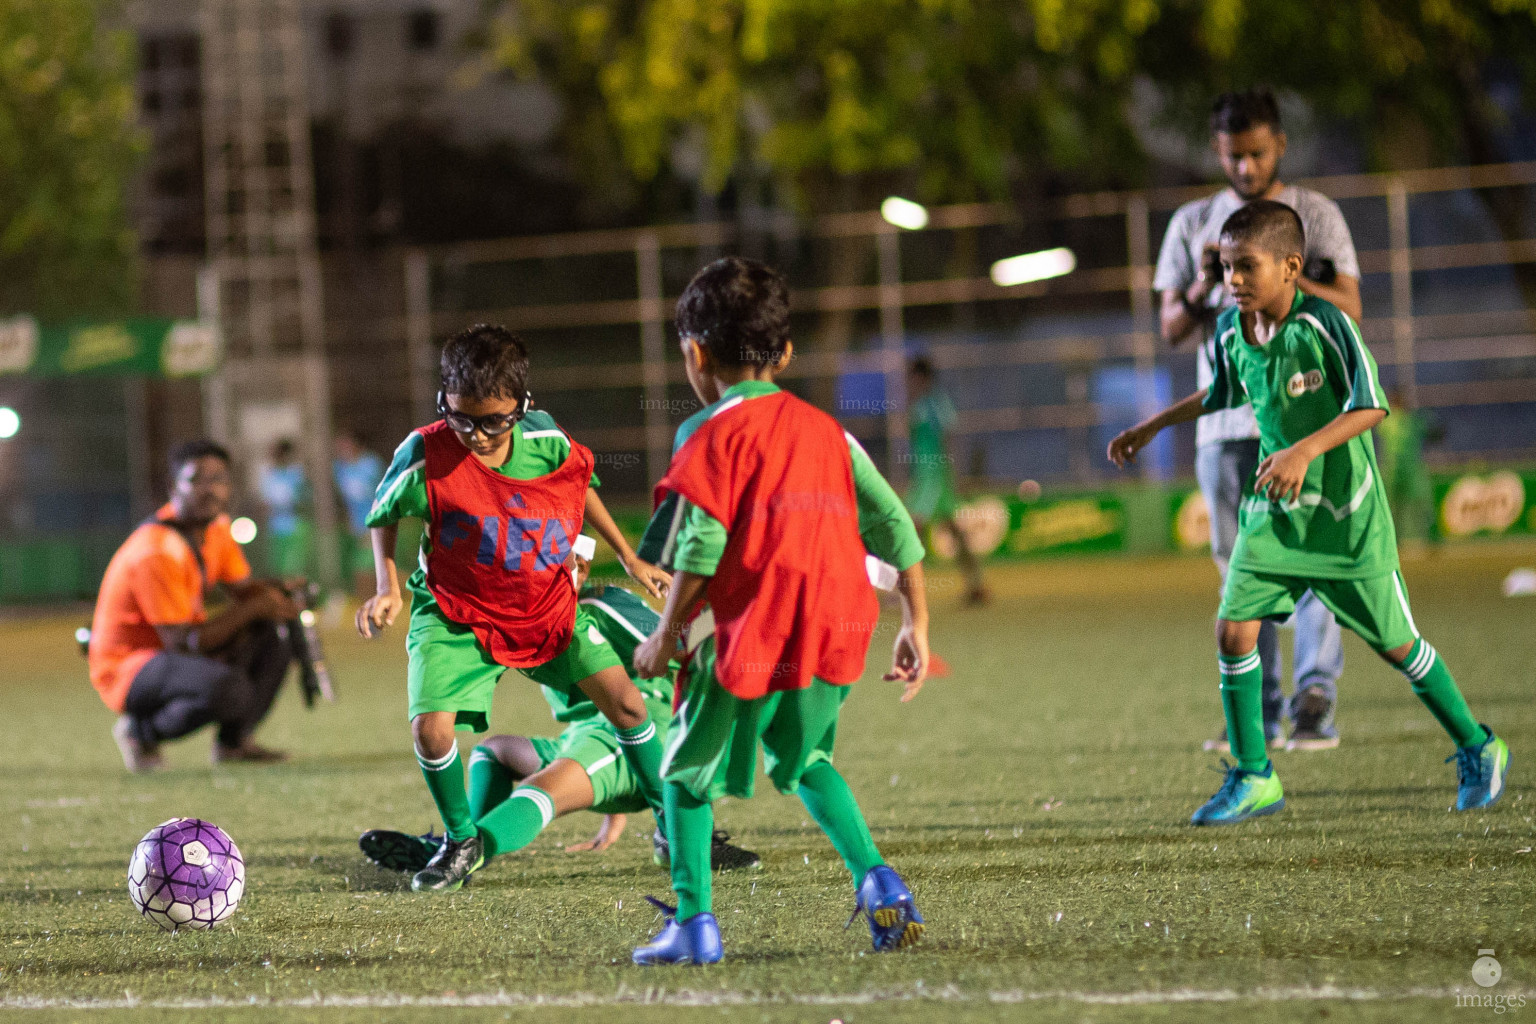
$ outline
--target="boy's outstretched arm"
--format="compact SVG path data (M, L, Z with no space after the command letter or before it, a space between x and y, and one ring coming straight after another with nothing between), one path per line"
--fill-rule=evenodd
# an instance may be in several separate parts
M900 701L905 702L915 698L926 678L929 662L928 631L928 614L922 561L918 561L899 573L897 591L902 606L903 624L894 644L892 670L883 677L886 681L899 680L906 683Z
M1204 403L1209 389L1203 389L1148 419L1120 433L1108 444L1107 458L1121 468L1135 461L1137 453L1153 440L1162 429L1197 419L1205 412Z
M629 544L607 510L596 490L589 486L586 492L584 513L586 519L615 552L627 574L641 584L651 596L660 599L666 594L670 578L663 570L640 559Z
M711 577L679 570L672 579L660 619L652 634L636 648L632 659L634 668L644 679L667 675L668 663L676 654L677 643L686 617L704 595Z
M1342 413L1322 428L1293 445L1270 455L1259 464L1255 482L1255 493L1277 501L1289 501L1299 498L1308 467L1314 459L1343 444L1381 422L1387 414L1383 408L1353 409Z
M393 624L402 607L403 603L394 556L398 530L397 524L371 527L370 536L375 566L376 594L363 603L356 615L356 626L360 634L368 639L376 636L383 628Z

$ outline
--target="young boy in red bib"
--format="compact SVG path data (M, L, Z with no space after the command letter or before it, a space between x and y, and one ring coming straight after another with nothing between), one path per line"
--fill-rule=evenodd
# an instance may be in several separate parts
M528 356L521 340L505 328L481 325L463 331L447 342L441 360L440 422L413 431L397 450L368 517L374 554L377 593L358 610L357 628L369 638L394 622L403 604L394 558L398 521L411 516L425 520L419 567L409 578L412 600L407 638L409 710L416 755L447 832L443 844L411 881L417 891L451 891L498 852L498 830L479 828L472 819L454 730L486 731L495 685L506 668L514 668L542 686L587 696L611 723L649 805L660 812L660 741L642 695L586 610L580 607L567 558L585 520L615 549L626 571L657 598L665 591L667 575L636 557L597 495L592 452L567 436L547 413L530 409ZM525 799L518 809L537 815L540 802Z
M903 880L883 862L849 787L831 763L838 714L850 684L861 676L880 610L865 567L868 553L898 568L903 618L888 679L903 680L908 701L924 681L928 654L921 546L908 513L857 443L830 417L771 383L790 358L788 290L780 274L755 261L729 257L709 265L692 280L677 304L677 322L689 382L708 406L691 436L678 449L656 495L681 497L664 561L677 569L659 625L633 656L641 674L663 673L682 636L686 655L662 767L672 880L679 901L659 935L633 953L635 963L711 963L723 958L718 926L711 911L710 858L714 798L752 796L757 745L762 744L768 776L781 793L798 794L852 873L858 909L867 916L876 951L908 945L920 936L924 923Z

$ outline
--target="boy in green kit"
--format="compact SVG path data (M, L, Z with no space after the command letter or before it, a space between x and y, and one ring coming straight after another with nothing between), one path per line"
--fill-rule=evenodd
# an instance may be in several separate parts
M618 552L625 571L660 598L667 575L636 557L596 494L592 453L566 435L547 413L531 409L527 352L520 338L504 328L479 324L449 339L441 356L440 421L414 431L397 449L368 517L375 559L377 593L358 610L357 629L368 638L394 622L403 604L393 556L399 519L413 516L425 520L419 567L409 578L412 600L407 638L409 713L417 758L446 830L446 839L411 884L418 891L454 891L483 864L492 838L477 829L469 805L455 735L457 727L485 731L496 683L508 667L555 691L584 694L608 720L650 806L660 814L660 741L642 695L578 598L566 561L585 520Z
M1399 570L1395 529L1368 432L1389 413L1375 364L1353 321L1327 301L1298 291L1304 239L1300 217L1283 203L1259 199L1234 212L1222 226L1220 253L1226 287L1237 302L1217 318L1215 376L1212 385L1111 440L1109 459L1123 467L1165 427L1251 401L1261 431L1262 455L1249 495L1240 507L1239 532L1222 595L1217 625L1221 690L1232 751L1237 760L1219 791L1191 817L1194 825L1227 825L1283 809L1284 793L1266 750L1261 704L1261 668L1255 648L1261 619L1286 617L1308 589L1403 675L1453 740L1459 778L1457 811L1491 806L1503 793L1510 754L1505 742L1474 718L1442 658L1417 631Z
M859 677L879 613L865 565L869 553L898 568L903 618L888 679L902 680L909 701L923 684L928 658L921 543L902 504L860 448L830 417L780 390L772 380L790 359L788 290L781 276L755 260L720 259L697 274L679 301L677 319L688 379L706 408L690 422L657 494L683 499L658 502L668 522L663 560L677 569L660 623L634 654L635 671L647 676L662 671L686 635L679 707L668 730L663 770L672 879L678 898L661 933L633 954L640 964L711 963L723 958L719 929L712 913L709 860L713 800L727 794L743 799L752 795L759 743L769 776L779 792L798 794L853 874L857 909L865 914L878 952L910 945L924 929L909 890L879 854L852 793L831 762L838 715L850 683Z
M559 737L500 735L484 738L468 757L469 809L478 831L488 838L486 857L511 852L529 844L557 817L589 809L604 816L595 839L567 847L567 852L606 850L623 834L628 814L648 809L645 796L611 727L585 695L544 686L540 689L554 716L564 727ZM672 718L673 680L668 676L646 679L632 672L633 652L658 623L658 615L633 592L618 586L589 583L590 559L596 547L592 538L584 535L576 540L572 554L580 604L618 656L645 699L652 722L663 732ZM423 869L441 845L442 837L378 829L363 833L358 842L364 854L380 868L414 873ZM729 835L717 831L712 838L711 862L714 871L759 867L758 855L728 843ZM669 856L659 828L653 837L656 863L665 867Z

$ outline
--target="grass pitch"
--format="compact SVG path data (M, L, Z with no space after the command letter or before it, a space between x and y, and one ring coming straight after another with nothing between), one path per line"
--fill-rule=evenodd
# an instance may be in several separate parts
M209 767L207 735L168 747L169 770L142 779L125 775L70 635L78 615L1 622L0 719L8 725L0 831L0 1008L23 1021L189 1018L198 1020L567 1019L807 1021L1192 1019L1242 1012L1246 1019L1461 1020L1457 993L1536 999L1536 800L1536 599L1503 599L1497 584L1512 566L1536 564L1536 548L1500 546L1454 551L1405 565L1419 625L1446 657L1478 714L1510 742L1513 780L1504 801L1488 813L1448 814L1455 790L1449 743L1401 678L1348 636L1336 752L1276 754L1290 806L1277 816L1229 829L1193 830L1186 818L1221 782L1199 745L1221 722L1212 640L1215 570L1200 558L1054 562L992 570L997 599L988 609L958 611L955 581L934 577L934 645L955 667L906 707L877 675L888 655L891 619L842 718L837 761L862 802L881 850L911 883L930 928L917 950L874 956L861 923L844 932L853 894L844 869L800 805L761 782L756 800L718 805L719 824L765 859L762 871L716 877L716 900L728 961L708 969L638 969L627 957L657 926L643 895L670 892L649 858L649 821L640 818L606 855L562 853L597 825L591 814L561 819L530 848L492 863L458 895L422 896L362 861L354 841L369 826L423 830L436 819L412 756L404 709L403 630L371 644L338 630L327 638L342 701L309 713L289 689L258 738L297 754L282 767ZM169 936L137 917L125 893L125 870L134 842L153 825L174 815L202 816L227 828L248 859L249 891L231 926ZM492 720L496 731L554 732L533 685L507 676ZM1469 967L1484 948L1496 949L1504 980L1490 991L1473 985Z

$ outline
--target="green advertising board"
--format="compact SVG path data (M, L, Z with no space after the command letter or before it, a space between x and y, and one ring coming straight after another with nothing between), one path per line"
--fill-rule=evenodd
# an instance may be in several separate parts
M206 324L162 318L134 318L105 322L80 322L52 325L39 323L29 316L0 320L0 375L52 377L86 374L133 374L175 378L202 375L217 369L222 353L222 340L216 328Z
M1498 470L1433 476L1434 512L1432 535L1440 540L1451 540L1536 534L1536 470Z

